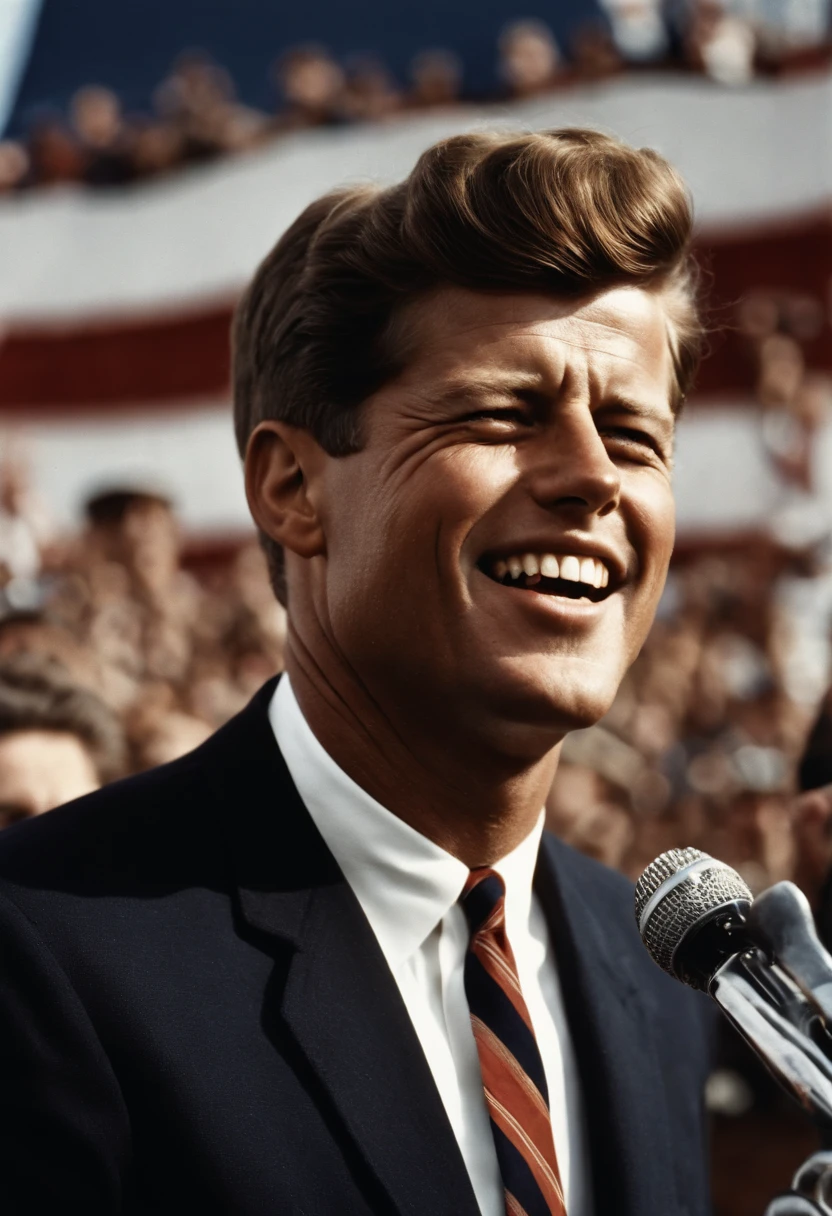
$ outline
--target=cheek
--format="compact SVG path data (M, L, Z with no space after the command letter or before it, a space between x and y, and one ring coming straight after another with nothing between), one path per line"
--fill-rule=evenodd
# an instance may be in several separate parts
M473 444L454 447L439 453L426 469L426 478L421 492L433 501L436 515L441 516L444 526L452 528L464 539L472 527L482 519L494 508L499 506L515 487L520 475L515 448L501 445L490 446Z
M412 463L377 484L358 527L373 534L355 538L361 546L379 542L385 554L406 551L411 557L411 566L419 568L421 578L427 574L426 565L441 566L443 560L458 549L475 523L509 490L517 475L513 453L500 448L477 445L461 445L438 450L420 464Z
M669 481L654 478L648 485L647 480L632 497L633 508L631 512L632 528L631 536L642 571L644 590L652 602L657 602L663 588L675 540L675 502Z

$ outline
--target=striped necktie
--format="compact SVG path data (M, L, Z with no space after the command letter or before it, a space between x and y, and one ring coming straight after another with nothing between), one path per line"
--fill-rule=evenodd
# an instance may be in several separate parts
M464 981L496 1151L504 1187L507 1216L567 1216L551 1126L547 1084L529 1013L522 995L514 956L505 931L505 886L502 877L491 868L472 869L460 899L471 931L465 962Z

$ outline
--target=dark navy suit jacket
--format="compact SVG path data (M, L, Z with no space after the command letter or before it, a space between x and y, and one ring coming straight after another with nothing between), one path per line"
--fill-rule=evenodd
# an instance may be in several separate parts
M197 751L175 763L116 785L0 835L0 1212L5 1216L49 1213L259 1216L477 1216L477 1206L450 1126L399 992L359 905L301 802L274 740L266 713L273 682L244 711ZM597 1216L703 1216L709 1209L701 1100L708 1050L698 997L663 975L646 955L633 923L631 887L624 879L545 836L535 882L550 925L585 1094Z

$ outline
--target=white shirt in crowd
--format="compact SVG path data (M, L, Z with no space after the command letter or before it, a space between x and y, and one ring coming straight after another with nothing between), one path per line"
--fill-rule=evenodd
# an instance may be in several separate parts
M469 872L464 864L376 802L339 767L314 736L284 674L270 704L270 718L276 739L300 796L358 900L382 950L414 1026L461 1151L483 1216L505 1216L505 1201L483 1093L479 1064L464 988L463 967L469 936L464 914L457 902ZM569 1216L591 1216L590 1185L579 1079L545 918L531 887L543 824L542 814L534 830L512 853L495 865L506 885L506 925L547 1078L554 1138Z

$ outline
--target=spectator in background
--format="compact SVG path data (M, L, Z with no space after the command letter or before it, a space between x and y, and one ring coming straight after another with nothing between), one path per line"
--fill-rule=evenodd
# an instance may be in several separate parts
M154 489L126 487L104 490L86 502L87 529L82 554L86 601L84 609L89 618L89 637L96 651L139 682L148 678L181 681L191 660L201 599L197 585L181 568L179 529L170 500Z
M669 47L668 32L664 17L662 0L601 0L609 18L614 45L623 60L632 65L654 64L667 54Z
M719 0L694 0L684 39L686 59L691 66L707 75L720 84L738 86L748 83L754 75L757 35L749 20L726 11L726 6Z
M50 537L50 528L44 508L30 487L28 467L17 451L10 446L0 464L0 603L7 611L31 608L36 605L40 594L37 581L41 569L43 551Z
M43 662L50 662L63 667L74 682L95 692L100 690L98 666L95 656L75 638L69 630L53 620L44 611L21 611L0 617L0 663L20 655L37 656Z
M204 720L182 711L177 705L173 691L169 685L158 682L146 689L131 711L126 716L126 729L131 751L131 770L138 772L174 760L194 749L212 734L212 727Z
M158 88L154 97L154 103L161 118L176 130L180 138L182 159L192 162L208 160L225 153L239 151L254 146L266 132L266 116L238 102L231 75L203 51L189 51L177 58L169 75Z
M343 102L345 76L342 68L323 47L313 44L294 48L277 59L273 68L273 75L283 106L278 115L276 127L280 132L320 126L336 125L345 121Z
M416 109L442 109L451 107L459 102L462 88L463 66L459 57L449 50L439 48L422 52L414 57L410 66L411 89L407 99L407 106Z
M83 179L87 184L95 186L120 186L131 180L135 173L130 134L124 121L119 99L111 89L98 86L88 86L77 91L73 96L70 108L71 124L84 160Z
M510 96L518 98L531 96L548 91L559 83L561 68L561 55L553 34L546 24L537 20L522 20L507 25L501 33L498 44L499 56L499 71Z
M143 116L133 122L133 165L135 173L138 178L154 177L167 173L176 167L182 159L183 141L180 132L168 123L148 118Z
M30 129L28 137L29 171L28 184L38 187L51 187L82 180L84 165L83 153L62 119L53 115L48 115L37 119Z
M99 492L88 500L84 508L88 523L85 541L91 554L106 562L118 562L128 573L137 597L167 609L186 586L191 591L192 583L181 575L179 555L180 547L179 527L170 500L163 492L141 487L117 487Z
M348 68L342 102L345 115L349 122L375 122L387 120L402 108L402 98L396 85L384 64L374 56L363 55L353 59Z
M181 140L182 156L185 161L201 161L211 159L220 154L222 149L217 130L217 117L233 95L233 85L229 74L204 53L190 50L177 58L169 74L158 87L154 95L154 106L160 117L177 130Z
M603 21L590 21L579 26L572 40L572 56L574 75L585 80L597 80L606 78L618 72L622 66L621 58L613 42L609 29Z
M123 731L115 714L96 695L74 683L64 668L54 662L28 654L0 660L0 827L40 814L95 789L125 773L126 752Z
M0 142L0 194L10 193L22 187L26 182L30 172L30 157L27 148L21 143L15 140L5 139Z

